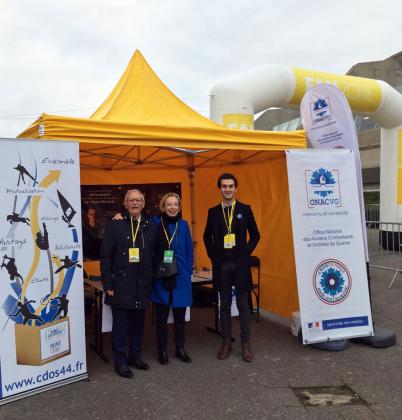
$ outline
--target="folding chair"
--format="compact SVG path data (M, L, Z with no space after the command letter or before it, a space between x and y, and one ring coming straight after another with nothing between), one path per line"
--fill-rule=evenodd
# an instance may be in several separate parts
M249 294L248 299L250 309L251 313L256 313L257 317L256 321L259 322L260 318L260 261L259 257L255 256L250 256L250 265L252 269L252 273L256 268L257 274L256 279L253 277L252 288ZM255 296L256 302L256 310L254 310L253 301L253 295Z

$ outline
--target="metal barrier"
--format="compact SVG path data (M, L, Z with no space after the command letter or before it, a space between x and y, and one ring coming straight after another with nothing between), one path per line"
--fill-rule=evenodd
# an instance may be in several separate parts
M399 273L402 273L402 223L395 223L383 222L374 219L374 220L366 220L369 257L370 267L392 271L396 272L395 273L388 287L391 288L395 281Z
M366 220L375 220L376 222L380 221L380 205L378 204L366 204L365 208L364 206L364 211L366 216Z
M380 219L380 205L378 204L367 204L365 207L365 218L366 220L375 221L379 221Z

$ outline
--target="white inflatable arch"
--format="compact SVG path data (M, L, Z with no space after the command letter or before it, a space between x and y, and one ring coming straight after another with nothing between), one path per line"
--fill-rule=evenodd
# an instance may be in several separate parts
M380 215L382 221L389 222L402 222L402 129L402 95L387 83L379 80L292 68L280 65L269 64L254 69L242 74L232 76L215 84L211 90L210 97L210 118L215 121L228 127L236 129L253 129L254 114L258 113L272 107L290 106L299 107L301 100L307 89L321 83L332 83L342 90L346 96L353 112L373 117L381 128L381 164L380 192L381 196Z

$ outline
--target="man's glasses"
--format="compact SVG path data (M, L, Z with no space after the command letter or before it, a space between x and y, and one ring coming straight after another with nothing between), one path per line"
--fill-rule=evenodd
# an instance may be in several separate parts
M133 199L128 199L127 202L140 203L144 200L140 198L138 199L139 198L135 198Z

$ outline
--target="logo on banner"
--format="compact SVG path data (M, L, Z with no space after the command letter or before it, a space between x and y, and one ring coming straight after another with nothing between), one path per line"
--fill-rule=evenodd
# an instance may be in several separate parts
M47 341L51 341L59 338L65 335L66 334L65 327L67 327L63 324L59 324L45 330L45 335L44 339Z
M316 294L320 300L326 304L334 305L343 302L348 296L350 292L352 284L352 279L348 268L340 261L333 259L329 259L321 262L315 269L313 277L313 286Z
M322 322L320 321L316 321L312 322L308 322L307 325L308 330L317 331L322 331Z
M308 205L309 208L313 208L319 206L331 206L340 207L342 206L340 193L339 178L339 174L337 169L331 171L324 168L321 168L313 171L311 170L305 170L306 185Z
M329 97L325 97L327 98L320 98L310 104L310 108L312 117L312 124L315 125L319 124L325 121L330 121L332 118L332 114L331 109L329 105Z

